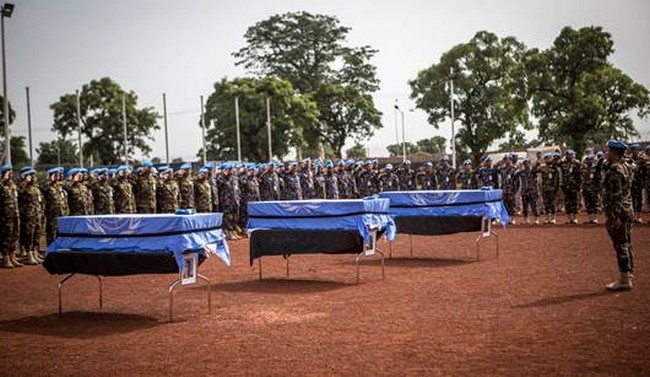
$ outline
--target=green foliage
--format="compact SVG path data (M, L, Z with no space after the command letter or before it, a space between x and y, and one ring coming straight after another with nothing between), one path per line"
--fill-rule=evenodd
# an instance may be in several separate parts
M319 122L312 123L302 130L306 149L313 151L318 150L322 141L332 147L336 156L340 157L343 145L348 137L354 138L358 141L372 136L375 129L381 128L380 120L381 114L375 107L370 94L378 89L379 81L376 77L376 67L368 62L378 52L369 46L350 47L343 44L351 28L341 26L337 17L301 12L296 12L273 16L250 27L244 35L247 45L234 54L238 65L242 65L249 71L262 76L271 74L290 82L299 93L310 96L318 105L320 113Z
M60 158L60 164L68 166L74 165L78 163L78 152L76 144L68 140L56 140L49 142L41 142L36 149L38 156L38 164L49 166L59 165L59 156ZM59 153L59 147L60 149L60 156Z
M391 157L399 157L403 156L403 149L402 142L398 144L394 144L388 145L386 149ZM410 142L405 142L406 150L406 155L408 156L420 152L418 146Z
M614 50L614 43L610 35L600 27L591 26L576 30L566 26L549 49L543 51L531 50L526 62L533 102L532 114L539 119L539 128L540 136L543 140L556 143L566 143L580 155L588 143L602 143L611 138L620 138L627 139L638 134L629 115L636 110L639 117L645 117L650 110L650 102L647 89L633 80L610 63L608 59Z
M5 98L0 95L0 135L4 140L5 130L4 109L4 99ZM11 105L10 101L8 105L9 111L9 122L10 126L14 122L16 114L14 110Z
M446 85L450 77L454 79L454 95L457 145L459 149L468 149L475 160L479 159L493 142L519 127L529 130L532 126L528 118L527 94L524 68L521 62L526 51L525 46L513 37L499 38L492 33L480 31L469 42L457 45L442 55L439 62L426 69L419 72L417 78L409 82L412 89L411 97L415 100L416 106L427 112L429 123L437 128L441 122L450 117L450 93Z
M352 159L365 159L369 156L367 156L367 151L366 147L362 144L358 143L355 143L352 147L347 150L346 153L347 158Z
M85 141L83 145L84 156L88 156L92 152L95 157L95 161L101 164L115 164L122 160L124 147L123 143L122 98L126 95L127 132L128 152L131 156L137 149L146 155L152 150L146 142L154 139L150 136L154 130L161 128L157 124L157 113L151 108L137 109L137 95L132 91L127 93L116 83L109 78L103 78L84 85L80 93L80 102L82 131ZM50 107L54 112L54 119L53 130L63 138L77 132L77 119L76 94L64 94L57 103L53 103Z
M536 146L540 144L538 140L534 140L528 141L523 131L516 130L509 133L507 139L503 143L499 144L499 150L504 151L518 151L525 150L532 147Z
M441 136L434 136L434 137L417 141L416 144L419 151L430 154L444 154L446 149L447 139Z
M271 76L262 79L250 78L238 78L230 81L225 78L214 84L214 92L207 98L205 115L206 119L207 156L209 160L237 160L235 98L239 97L240 123L242 158L259 161L268 159L267 115L266 108L266 99L270 98L272 136L271 141L274 155L280 158L284 157L292 146L300 148L304 145L303 130L317 122L318 110L315 103L306 96L298 95L288 81Z
M31 165L28 153L26 149L26 144L24 135L19 137L11 136L11 146L12 164L15 169L19 169L25 166Z

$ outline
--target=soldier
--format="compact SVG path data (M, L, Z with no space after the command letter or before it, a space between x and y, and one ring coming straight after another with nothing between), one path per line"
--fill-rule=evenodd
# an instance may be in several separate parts
M379 185L377 173L376 171L372 169L372 161L368 160L363 163L363 169L359 173L359 184L357 187L360 192L360 195L363 197L371 196L375 194L379 191ZM399 179L399 173L398 176Z
M516 223L515 219L516 213L516 203L515 196L519 188L519 181L516 177L517 170L513 163L510 156L507 155L502 158L502 164L498 170L498 172L501 184L500 185L503 191L503 202L510 218L510 224L515 225Z
M212 191L209 183L207 179L207 169L201 168L198 173L194 183L194 189L195 207L197 212L203 213L212 212Z
M345 163L345 169L344 167L345 173L343 178L347 180L347 191L345 195L346 198L351 199L359 198L359 195L357 185L357 181L355 175L355 171L356 165L354 160L348 159Z
M644 169L645 184L644 182L645 189L646 201L648 205L649 211L650 209L650 145L645 146L645 160Z
M108 169L104 168L93 169L91 173L95 177L91 186L94 203L94 214L114 214L115 210L113 193L113 189L109 183L108 178Z
M555 216L556 212L556 194L559 188L560 182L560 174L557 168L553 162L553 154L549 153L545 153L543 160L543 164L535 166L534 173L541 173L541 180L542 196L546 217L545 224L555 224L556 222Z
M405 160L400 168L397 173L399 181L401 191L409 191L416 190L417 188L416 172L412 169L410 160Z
M135 180L134 190L136 207L136 213L148 213L152 214L156 212L157 205L156 200L157 186L158 184L157 179L152 172L153 165L150 161L146 161L141 164L140 173Z
M261 201L271 201L280 200L281 193L280 190L280 179L275 171L275 167L272 161L265 165L265 169L260 178L260 185Z
M48 245L53 242L56 237L57 231L57 217L65 216L69 216L69 211L67 193L63 186L63 182L61 180L63 173L63 167L56 167L48 170L47 175L47 180L43 189L43 193L45 201L46 239Z
M317 199L326 199L327 193L326 194L325 174L325 170L323 166L321 161L316 161L315 166L316 169L314 177L314 184L316 196Z
M88 195L88 190L83 181L83 171L79 168L72 168L67 171L66 176L68 177L68 181L65 187L67 194L69 211L71 216L82 216L91 215L90 211L91 207L88 201L90 199L90 195Z
M194 189L193 182L191 178L191 164L187 163L183 163L180 167L177 173L177 182L179 190L180 197L179 198L179 208L184 209L190 209L194 208Z
M455 190L456 176L456 172L454 168L449 165L449 160L448 156L443 156L436 166L436 175L438 187L439 190Z
M397 176L393 171L393 164L387 164L384 169L381 170L378 176L378 180L380 184L380 192L389 191L397 191L399 188L399 180Z
M300 179L301 186L302 192L302 197L305 199L315 199L316 195L314 184L314 175L311 169L311 159L307 158L302 161L300 166L300 170L298 174Z
M252 202L260 201L261 197L259 180L257 176L257 169L254 163L252 163L247 165L247 169L246 174L243 175L240 180L241 198L240 218L241 216L240 224L245 225L248 219L247 216L247 203Z
M18 259L16 255L19 249L20 227L20 220L18 196L18 191L13 179L12 165L5 165L0 168L0 219L2 219L2 223L0 223L0 249L3 259L3 267L7 268L22 267L23 265Z
M21 169L20 174L21 179L18 192L18 200L20 211L20 241L21 255L25 256L25 263L31 265L40 264L42 260L39 255L41 226L43 221L43 216L44 204L42 194L36 182L36 171L30 166Z
M159 171L160 182L157 186L156 198L157 208L157 213L175 213L179 208L179 200L180 192L179 187L174 177L173 169L165 166L160 168Z
M465 190L474 189L478 188L478 184L474 173L472 169L472 165L471 160L467 159L462 163L460 168L456 177L456 188L460 190Z
M334 163L329 159L326 163L326 173L324 179L325 183L325 187L326 199L339 199L339 195L338 180L335 174L334 169Z
M235 165L228 163L222 165L222 176L216 177L220 196L219 201L221 209L224 214L224 225L226 232L231 238L236 239L241 238L235 233L239 232L237 223L239 215L240 194L238 178L235 173ZM197 187L202 181L199 176L195 184L195 197L198 211L199 205L199 195L204 196ZM208 172L204 170L200 170L204 174Z
M299 176L297 170L298 166L297 162L293 162L288 165L288 169L283 176L284 184L284 193L283 197L287 200L302 200L302 188Z
M492 165L492 158L489 156L485 156L482 161L482 165L477 169L476 174L477 180L480 187L487 187L498 188L498 178L497 171Z
M631 190L632 203L635 215L634 220L635 223L642 223L642 213L643 191L645 178L645 158L640 153L640 146L637 144L632 144L629 149L631 153L630 158L633 170L633 178Z
M588 224L598 224L597 215L599 210L600 194L602 189L601 178L601 161L596 159L596 155L592 154L588 154L582 164L582 194L588 217Z
M568 216L567 224L578 224L577 216L579 207L579 195L581 184L581 166L579 161L575 157L576 153L572 150L567 150L565 153L565 158L560 164L562 174L561 189L564 196L565 206L565 210Z
M532 163L529 158L525 158L523 162L523 168L515 174L519 182L521 187L522 207L526 225L531 223L530 222L529 214L531 211L535 218L534 224L539 226L538 196L539 198L537 179L537 175L532 168Z
M627 146L622 141L610 140L607 144L608 149L607 156L609 164L604 183L604 196L603 201L606 220L606 228L611 239L616 253L620 277L617 281L607 285L607 289L615 291L628 290L632 289L632 278L634 267L634 252L632 246L631 234L634 215L631 196L631 187L633 178L631 166L623 160Z
M429 191L438 189L437 179L433 169L433 164L430 162L425 162L422 167L422 170L416 175L416 179L419 184L420 190L424 190Z
M130 170L128 166L122 165L117 168L114 179L112 181L113 195L114 199L115 213L122 214L131 214L135 213L135 199L131 182L129 178Z

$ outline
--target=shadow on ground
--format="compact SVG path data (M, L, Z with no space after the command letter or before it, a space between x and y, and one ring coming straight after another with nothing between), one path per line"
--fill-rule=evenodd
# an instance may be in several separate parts
M335 281L295 279L287 278L288 279L265 278L261 281L253 280L219 283L212 285L212 291L241 292L261 293L272 294L299 294L323 292L336 290L353 286L353 284ZM201 289L200 286L195 289Z

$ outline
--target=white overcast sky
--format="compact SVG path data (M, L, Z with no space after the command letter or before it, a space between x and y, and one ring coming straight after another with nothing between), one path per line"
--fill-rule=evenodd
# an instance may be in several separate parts
M235 65L231 53L244 46L243 35L248 27L275 14L298 11L336 15L344 25L352 28L348 40L351 45L369 45L380 51L373 62L377 67L382 89L375 95L376 106L384 113L383 127L366 144L373 156L386 155L385 146L395 142L395 116L393 108L396 98L405 110L413 107L407 82L421 70L438 61L442 53L457 44L468 41L477 31L486 30L501 36L513 35L530 47L548 48L563 26L580 27L599 24L612 34L616 50L612 58L615 65L644 86L650 87L650 0L497 0L488 1L428 0L323 0L319 1L277 0L236 1L206 0L178 1L140 0L18 0L12 18L5 20L8 88L8 96L17 114L12 130L14 135L27 135L27 112L25 87L30 87L34 147L55 137L51 131L52 113L48 107L64 94L72 93L90 80L108 76L127 89L139 94L139 106L152 106L162 114L162 92L167 93L171 156L193 160L201 144L198 123L200 108L199 95L209 96L214 82L225 76L230 78L245 75L245 71ZM443 124L438 131L427 123L423 111L405 113L406 139L410 142L438 134L450 138L450 124ZM164 132L155 132L152 156L164 157ZM650 120L637 123L643 139L650 139Z

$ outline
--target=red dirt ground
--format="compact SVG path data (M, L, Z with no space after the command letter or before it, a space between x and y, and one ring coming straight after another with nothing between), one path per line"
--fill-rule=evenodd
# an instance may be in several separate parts
M614 252L603 226L516 226L499 232L500 255L497 260L494 239L483 242L480 261L475 261L474 233L437 237L413 237L414 255L410 257L408 236L401 235L392 249L394 259L386 261L386 280L382 280L378 258L362 263L360 284L355 286L353 256L297 255L291 258L291 276L287 281L282 257L264 257L264 281L258 281L257 265L249 267L247 240L229 242L235 263L229 270L213 257L200 270L212 279L213 311L208 315L204 288L183 288L176 292L175 322L169 324L167 287L174 275L144 275L104 279L104 311L98 311L96 279L79 275L65 285L63 318L57 316L57 283L61 277L48 275L41 266L0 271L0 346L0 376L205 375L242 376L331 375L427 375L556 375L649 376L650 368L650 225L635 226L633 238L638 261L633 292L608 294L603 286L617 276Z

